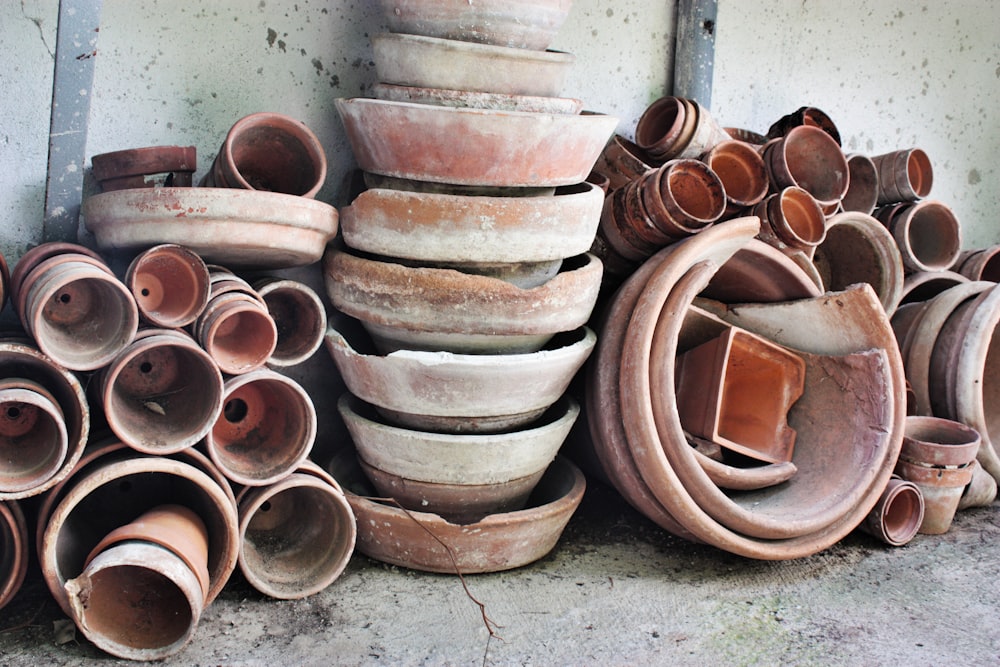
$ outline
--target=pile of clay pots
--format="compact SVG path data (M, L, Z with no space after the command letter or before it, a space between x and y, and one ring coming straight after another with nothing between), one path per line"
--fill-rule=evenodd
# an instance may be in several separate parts
M993 502L997 456L985 435L977 450L981 467L957 454L946 464L899 455L923 437L946 447L963 439L944 426L976 432L985 429L989 388L979 389L989 368L986 354L1000 310L987 304L995 283L963 283L934 308L933 280L953 278L961 241L957 219L946 204L926 199L933 177L928 157L917 147L873 157L843 153L837 128L823 111L806 106L776 122L765 136L745 130L723 129L696 101L670 97L653 102L638 121L634 140L613 136L595 167L611 184L592 251L604 258L607 299L597 311L598 348L588 365L585 404L591 450L597 468L635 507L674 534L755 558L786 560L824 550L859 525L890 544L904 544L918 532L945 532L961 500L961 507ZM930 483L943 477L951 487L942 517ZM907 413L938 416L940 431L908 421ZM975 319L968 304L940 337L945 320L964 300L982 308ZM962 258L972 266L987 266L988 250ZM939 375L928 382L931 346ZM943 394L931 405L928 384ZM925 312L931 315L922 331L917 327Z
M565 391L596 343L587 326L603 275L600 261L588 252L600 217L603 191L585 180L618 120L598 114L581 114L578 100L555 97L572 56L545 50L571 3L424 3L382 2L392 33L373 36L377 74L376 99L339 99L336 104L367 187L342 212L343 245L330 245L322 264L331 304L360 323L358 335L330 329L326 344L350 391L337 404L357 449L354 478L382 499L348 495L359 520L358 550L379 560L422 570L469 573L509 569L538 559L551 549L581 499L585 483L579 469L557 454L581 408ZM337 470L340 480L353 473Z

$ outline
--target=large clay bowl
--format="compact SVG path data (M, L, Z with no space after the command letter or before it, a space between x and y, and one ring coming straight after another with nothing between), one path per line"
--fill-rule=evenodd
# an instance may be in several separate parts
M380 0L381 8L390 31L395 32L534 50L544 50L551 44L569 14L573 0L477 0L473 3L466 0Z
M528 50L407 34L383 33L371 37L377 80L387 84L444 89L554 97L560 94L564 80L575 60L571 54L556 51Z
M758 239L752 239L717 269L702 293L704 297L728 303L773 302L818 296L823 291L803 268L784 252Z
M481 353L536 352L556 333L576 329L587 321L596 302L602 275L601 262L592 255L582 255L565 261L559 274L539 287L523 289L500 279L463 273L452 269L409 267L399 264L365 258L331 247L323 261L326 289L332 304L341 311L361 320L381 350L422 349Z
M494 434L445 434L413 430L390 425L380 421L371 406L346 393L338 402L338 409L347 426L360 457L366 463L383 471L417 481L442 484L500 484L541 472L550 464L567 436L580 411L579 405L568 397L559 402L538 421L520 430Z
M548 97L529 95L517 95L493 92L465 91L376 83L371 90L376 99L399 102L426 104L451 107L459 107L541 113L579 114L583 108L583 101L574 98Z
M382 415L394 423L414 429L448 432L481 432L516 429L536 419L566 391L572 378L593 350L596 340L594 332L586 328L554 337L550 344L535 353L502 355L470 355L436 352L401 350L386 355L368 354L354 348L343 334L330 327L325 338L325 344L350 392L376 407Z
M350 205L341 211L341 225L345 243L354 249L391 257L434 262L538 262L574 256L588 251L599 223L604 198L599 187L588 183L561 188L553 197L508 197L470 196L411 192L388 189L370 189L358 195Z
M349 490L345 492L358 520L357 550L372 558L395 565L430 572L467 574L502 571L519 567L540 559L553 549L569 520L582 500L586 484L583 473L565 458L557 457L536 486L524 509L506 513L492 514L472 524L457 524L449 522L435 514L403 509L358 495ZM344 481L351 474L335 468L332 474ZM359 490L366 488L362 481L347 485L352 489Z
M538 187L567 185L584 182L617 124L617 118L600 114L542 114L433 106L359 98L334 100L356 159L363 170L391 177L463 185L521 187Z
M311 264L319 260L327 243L337 233L338 211L329 204L298 196L272 192L226 188L154 188L121 190L94 195L83 202L82 212L86 227L94 235L98 247L103 250L140 250L164 243L175 243L193 250L206 261L227 266L279 269Z

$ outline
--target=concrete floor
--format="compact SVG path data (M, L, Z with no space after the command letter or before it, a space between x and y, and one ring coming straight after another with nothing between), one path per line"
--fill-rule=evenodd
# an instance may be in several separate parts
M455 576L433 575L387 566L356 553L344 574L322 593L300 601L276 601L262 597L236 574L219 599L206 610L193 641L166 665L900 665L994 665L1000 663L1000 599L997 506L966 511L958 516L950 532L942 536L919 536L905 548L893 549L857 532L823 553L793 562L755 562L672 537L631 509L607 486L592 480L582 504L554 551L534 564L511 572L466 577L469 592L483 604L497 636L491 638L479 608ZM0 614L0 665L104 665L117 663L80 637L56 645L61 614L40 579L33 573L19 595Z

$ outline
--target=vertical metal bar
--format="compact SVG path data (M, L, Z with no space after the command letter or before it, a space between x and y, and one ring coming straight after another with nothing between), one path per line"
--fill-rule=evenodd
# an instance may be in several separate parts
M43 239L47 241L76 241L80 205L82 197L86 140L102 0L60 0L58 20L50 127Z
M708 110L711 105L711 100L714 68L716 23L718 4L717 0L678 0L677 15L677 29L674 59L674 96L695 99Z

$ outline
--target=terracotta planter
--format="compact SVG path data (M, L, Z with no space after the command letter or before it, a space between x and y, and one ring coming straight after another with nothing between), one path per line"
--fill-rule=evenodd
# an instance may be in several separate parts
M976 458L981 442L980 434L976 430L958 422L942 418L926 416L912 416L907 418L900 459L916 464L931 467L963 467L969 465Z
M732 140L719 143L700 157L719 177L723 185L727 200L724 216L732 218L744 209L755 205L764 199L768 192L769 186L768 174L762 158L757 150L751 145L741 141Z
M891 546L903 546L915 537L923 521L925 509L923 496L918 486L893 474L893 476L875 506L860 525L860 529Z
M259 299L239 292L229 292L210 299L209 303L195 324L196 339L208 353L222 372L232 375L248 373L263 367L277 347L278 332L275 322Z
M910 148L871 157L877 169L879 185L878 204L883 205L898 202L916 201L929 195L933 182L933 169L929 158L925 152L918 148Z
M805 190L796 186L791 186L767 197L751 210L761 219L761 231L759 238L783 251L804 251L810 256L817 245L822 243L826 235L826 217L816 200Z
M231 127L211 167L202 179L201 186L266 191L313 198L324 184L327 171L327 160L323 147L314 133L301 121L279 113L261 112L243 117Z
M846 211L827 220L825 238L816 246L812 259L820 274L825 287L830 290L842 290L853 284L861 282L869 284L875 291L887 314L891 315L902 299L904 283L904 270L898 247L891 235L876 219L866 214Z
M432 513L404 510L348 491L347 498L358 518L358 550L377 560L417 570L452 574L459 571L465 574L504 571L522 566L542 558L554 548L563 530L582 499L586 484L583 474L566 459L557 458L539 482L525 509L507 513L490 515L475 523L462 525L451 523ZM345 480L351 475L335 467L335 476ZM363 489L363 483L355 482L351 488Z
M391 177L460 185L516 187L548 187L577 184L584 181L618 123L618 118L597 114L539 114L472 109L462 109L354 98L334 100L356 158L362 170Z
M726 303L753 303L776 302L819 296L823 291L823 287L793 256L755 238L742 247L715 272L701 296Z
M5 378L0 381L0 494L31 494L59 472L67 458L69 445L67 428L62 410L54 396L42 386L35 382L21 378Z
M575 61L574 55L557 51L533 50L400 33L380 33L371 37L377 79L380 83L429 88L550 97L559 97L566 76Z
M776 190L791 186L801 187L814 197L821 206L834 205L841 201L847 191L849 183L849 172L846 158L835 140L820 128L803 124L791 129L779 139L772 140L763 150L763 157L771 178L772 187Z
M159 183L167 186L188 187L192 186L192 176L197 166L195 146L154 146L134 149L128 149L95 155L91 158L92 172L104 192L121 189L141 187L153 187Z
M108 424L120 439L138 451L153 454L170 454L189 447L200 441L211 429L222 409L223 379L213 359L189 336L176 330L150 329L144 331L103 369L99 376L101 401Z
M55 431L65 430L66 451L58 458L58 465L47 455L35 451L23 453L35 459L36 464L47 470L54 465L54 470L45 473L45 478L16 491L0 491L0 500L18 499L41 494L56 485L68 475L82 455L90 433L90 411L83 387L77 376L57 364L33 346L12 340L0 340L0 377L19 378L36 387L33 391L48 400L49 405L59 408L57 412L51 410L40 416L43 424L56 413L63 425L53 424Z
M461 0L379 0L388 29L394 32L542 51L549 46L568 16L572 0L548 0L538 1L514 0L490 0L470 4Z
M8 277L10 299L20 317L21 308L16 305L19 301L19 294L21 285L30 273L44 261L56 256L65 254L84 255L96 261L103 263L103 259L93 250L77 244L65 242L46 242L27 250L21 257ZM6 275L2 268L7 266L5 260L0 270L0 276Z
M971 280L985 280L995 282L1000 282L1000 245L995 245L985 248L961 252L952 269Z
M849 173L849 182L847 191L841 201L842 211L859 213L870 215L878 204L879 184L877 168L871 158L863 154L857 153L852 153L846 155Z
M837 144L841 146L841 138L837 126L825 112L815 107L803 106L793 112L782 117L769 128L766 139L771 139L784 136L793 128L805 125L819 128L828 134Z
M315 474L299 470L268 486L248 487L239 500L241 546L239 553L239 565L248 582L265 595L280 599L298 599L320 592L338 578L349 561L354 549L357 533L355 516L342 491Z
M316 436L316 414L311 398L300 385L290 378L272 371L262 369L230 378L226 381L222 412L205 441L209 456L226 477L237 483L252 486L270 485L294 471L308 456Z
M925 200L910 204L900 204L879 209L877 216L890 230L899 247L904 266L911 271L934 271L945 270L952 266L958 257L962 242L959 222L950 207L936 200Z
M446 433L497 432L519 428L535 420L566 391L571 380L595 347L596 336L592 330L582 329L555 337L550 345L535 353L503 355L470 355L402 350L386 355L365 354L334 328L327 331L326 346L350 392L372 405L390 422L408 428Z
M924 500L925 508L924 517L918 532L935 535L944 534L949 530L965 487L971 482L973 470L970 466L955 468L932 467L915 464L900 460L896 465L897 474L919 487Z
M114 546L103 552L87 565L81 575L66 582L65 587L71 610L71 616L85 637L98 647L116 657L134 660L156 660L166 658L179 652L193 637L204 607L204 602L197 577L182 559L168 549L143 541L130 541Z
M668 162L655 171L648 173L633 185L639 193L644 209L656 228L669 237L678 238L695 233L721 218L726 208L726 192L720 177L703 162L692 159L681 159Z
M718 144L731 138L705 107L694 100L675 97L663 97L649 105L638 120L635 132L636 144L660 163L677 158L697 158Z
M182 246L174 244L162 244L140 253L132 262L126 271L125 282L134 296L141 315L155 326L165 328L180 328L192 323L207 305L209 293L209 274L204 262L197 254Z
M599 156L594 168L609 178L609 190L614 191L637 179L647 172L656 168L652 165L653 159L634 143L621 135L615 134L609 140Z
M324 259L324 274L327 293L333 305L346 314L360 319L380 350L411 349L444 350L461 353L517 353L538 351L556 333L576 329L587 321L595 304L602 274L599 260L589 254L564 261L559 275L539 287L523 289L499 279L462 273L451 269L411 268L395 263L368 259L331 247Z
M254 284L254 288L264 300L269 314L274 321L277 332L275 348L266 362L271 367L283 368L299 364L309 359L321 347L327 326L326 307L314 290L305 284L296 280L271 278L258 281Z
M29 539L24 516L18 502L0 500L0 609L10 602L21 588L27 572L29 556Z

